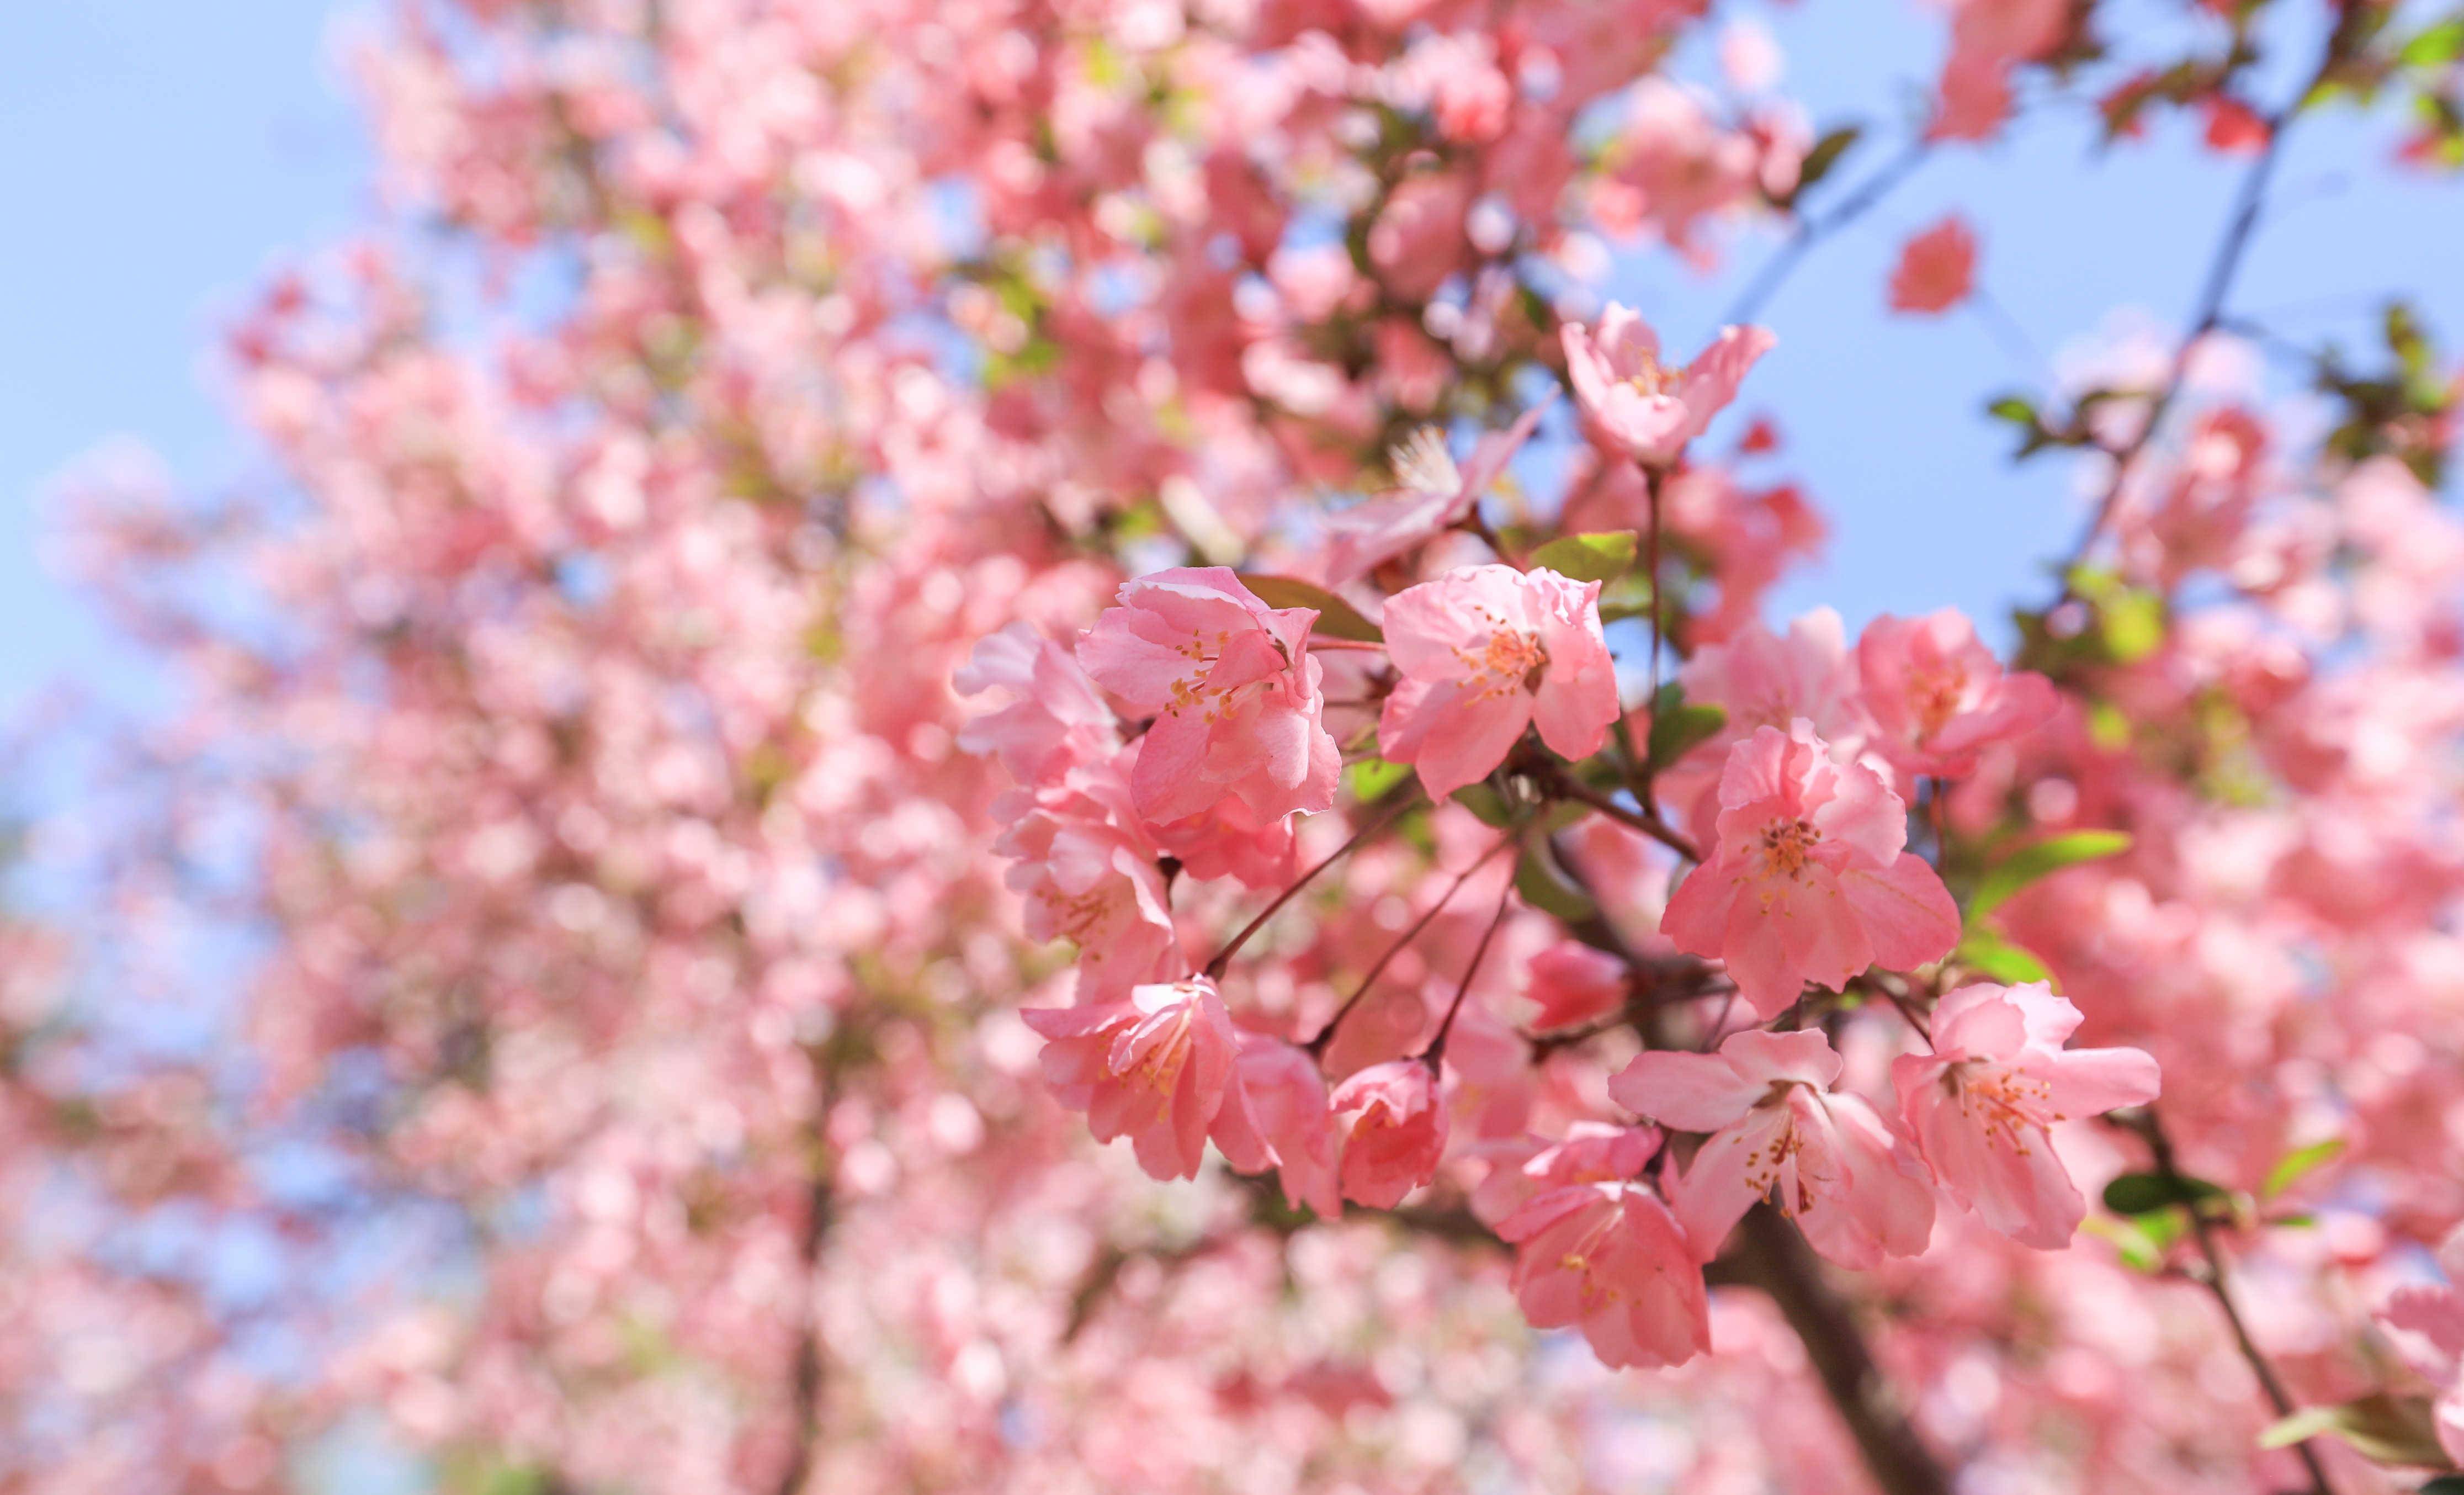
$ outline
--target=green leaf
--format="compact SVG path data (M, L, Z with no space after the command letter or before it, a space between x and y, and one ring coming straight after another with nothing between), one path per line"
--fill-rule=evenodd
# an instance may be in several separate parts
M1514 890L1532 907L1574 924L1586 923L1599 913L1595 902L1558 866L1546 834L1536 825L1526 831L1514 878Z
M1986 870L1969 903L1969 918L1974 921L1994 910L2023 889L2052 872L2079 864L2118 855L2129 849L2132 840L2126 833L2105 830L2087 830L2055 837L2026 846Z
M2337 1436L2369 1460L2383 1464L2450 1468L2453 1466L2438 1440L2431 1399L2425 1396L2401 1396L2379 1393L2336 1406L2304 1408L2268 1427L2258 1438L2260 1448L2280 1449L2323 1434Z
M2178 1205L2194 1205L2206 1200L2230 1198L2225 1189L2208 1180L2170 1174L2134 1173L2119 1176L2105 1187L2102 1197L2105 1207L2115 1215L2125 1217L2142 1217Z
M2033 430L2042 426L2036 407L2033 402L2022 396L2010 395L1995 399L1987 406L1988 413L1997 418Z
M1611 582L1632 568L1637 553L1637 535L1631 530L1567 536L1538 547L1528 558L1529 567L1546 567L1577 582Z
M1862 125L1852 124L1835 128L1825 133L1808 152L1801 162L1797 183L1788 194L1788 201L1793 202L1824 179L1862 136Z
M2396 52L2396 61L2401 65L2410 67L2439 67L2464 56L2464 17L2450 17L2432 24L2409 39Z
M2261 1187L2261 1198L2273 1199L2300 1179L2340 1155L2348 1145L2343 1138L2330 1138L2296 1150L2285 1156L2270 1171Z
M2154 592L2130 587L2115 595L2101 610L2101 634L2108 655L2116 664L2130 665L2152 654L2163 643L2166 630L2166 611L2163 598Z
M1346 600L1311 583L1287 577L1244 574L1240 578L1249 590L1271 608L1313 608L1319 616L1312 631L1334 638L1364 643L1384 643L1382 630Z
M1674 682L1663 685L1652 704L1645 757L1654 774L1679 761L1685 754L1719 733L1727 723L1726 709L1715 704L1687 704L1681 686Z
M1965 933L1951 958L1979 974L2005 985L2052 980L2050 971L2035 955L1991 929L1973 926Z
M1345 769L1345 778L1355 799L1364 803L1378 801L1410 779L1413 771L1410 766L1373 758L1353 763Z
M2139 1220L2112 1219L2099 1216L2081 1220L2080 1230L2084 1233L2101 1237L2111 1242L2123 1264L2141 1273L2155 1274L2164 1266L2164 1246ZM2156 1220L2165 1217L2149 1217Z
M1495 828L1507 828L1514 824L1514 816L1503 798L1485 782L1465 784L1454 791L1450 798L1472 813L1484 824Z
M2464 1475L2450 1474L2437 1477L2419 1487L2418 1495L2464 1495Z

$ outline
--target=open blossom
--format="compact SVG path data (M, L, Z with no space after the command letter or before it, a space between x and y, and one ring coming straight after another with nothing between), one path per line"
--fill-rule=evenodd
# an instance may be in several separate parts
M967 665L957 671L952 682L959 693L973 695L995 690L1007 691L1009 699L974 716L957 734L957 744L966 751L994 754L1021 784L1037 784L1082 761L1110 755L1118 747L1117 720L1071 654L1026 623L1014 623L979 642Z
M1661 1145L1658 1129L1584 1120L1570 1123L1561 1141L1529 1135L1487 1145L1483 1151L1492 1161L1491 1171L1474 1190L1469 1202L1475 1217L1495 1229L1537 1197L1573 1185L1637 1179Z
M1746 373L1777 341L1767 329L1727 326L1690 366L1663 365L1655 333L1635 312L1612 302L1595 329L1569 322L1561 332L1570 374L1583 416L1597 439L1649 466L1668 467L1733 399Z
M1195 979L1137 986L1124 1002L1023 1011L1026 1023L1048 1041L1041 1058L1044 1076L1066 1106L1087 1112L1090 1131L1101 1142L1129 1135L1140 1164L1155 1178L1194 1177L1202 1162L1207 1132L1221 1107L1232 1071L1237 1040L1224 1005L1212 981Z
M1058 782L1011 790L995 808L1013 822L996 844L996 850L1015 860L1003 880L1024 898L1023 921L1028 936L1041 940L1069 938L1079 947L1079 1001L1088 1002L1118 999L1136 984L1167 976L1179 952L1155 846L1141 830L1117 757L1068 770Z
M1303 1048L1263 1034L1243 1034L1232 1083L1215 1121L1214 1139L1233 1168L1249 1174L1276 1167L1286 1202L1331 1219L1339 1214L1337 1133L1327 1087L1317 1060Z
M1385 703L1379 722L1380 748L1387 759L1414 764L1433 799L1484 778L1503 761L1527 726L1536 726L1543 743L1572 760L1596 753L1618 711L1615 669L1597 614L1598 583L1579 583L1546 568L1526 573L1502 563L1463 567L1397 594L1385 608L1384 623L1390 655L1403 677Z
M1671 897L1661 927L1682 951L1724 959L1741 996L1764 1018L1775 1017L1795 1000L1808 980L1837 990L1874 962L1903 970L1945 957L1959 936L1959 912L1938 876L1920 857L1904 851L1905 805L1877 773L1859 764L1840 764L1802 719L1787 734L1766 726L1732 749L1721 779L1716 847Z
M1296 840L1292 817L1287 816L1260 817L1243 799L1228 796L1198 814L1161 824L1150 824L1147 829L1159 851L1179 861L1189 875L1200 879L1234 877L1253 889L1279 889L1288 884L1293 873Z
M1620 1105L1674 1128L1710 1134L1671 1192L1676 1213L1700 1257L1708 1260L1751 1203L1767 1197L1796 1222L1816 1249L1846 1267L1870 1268L1885 1255L1919 1255L1928 1243L1934 1216L1934 1196L1925 1165L1861 1097L1833 1091L1843 1063L1818 1029L1779 1033L1751 1030L1730 1036L1715 1055L1660 1051L1641 1053L1610 1081L1610 1093Z
M1869 623L1859 642L1858 658L1867 710L1877 727L1877 746L1898 765L1910 774L1960 777L1975 770L1978 752L1987 745L2021 737L2049 721L2058 703L2050 681L2031 671L2006 671L1958 609L1946 608L1914 620L1883 615Z
M1955 214L1906 241L1889 280L1889 304L1896 311L1935 315L1948 310L1968 297L1972 289L1977 248L1974 232Z
M2084 1202L2050 1141L2051 1125L2152 1100L2160 1090L2156 1061L2138 1048L2067 1049L2061 1046L2082 1019L2077 1007L2039 982L2008 987L1984 982L1962 987L1943 997L1932 1018L1930 1053L1903 1055L1894 1062L1893 1078L1905 1121L1946 1195L1973 1209L1990 1226L2028 1245L2054 1250L2067 1244L2084 1214Z
M1838 613L1822 606L1793 619L1782 635L1754 620L1722 642L1704 646L1686 661L1679 675L1689 702L1719 705L1727 712L1726 730L1739 738L1765 725L1786 731L1795 719L1804 718L1837 750L1852 754L1869 728L1859 695L1859 683Z
M1417 547L1465 517L1533 432L1554 395L1527 410L1508 430L1482 435L1468 459L1459 467L1447 450L1442 432L1434 427L1420 429L1391 454L1398 488L1330 517L1324 576L1329 585L1341 585Z
M1656 1368L1679 1364L1710 1348L1706 1295L1700 1266L1683 1229L1658 1197L1639 1183L1602 1181L1557 1188L1529 1200L1499 1226L1500 1236L1518 1246L1511 1283L1524 1314L1537 1328L1578 1326L1596 1355L1610 1367Z
M1389 1208L1433 1177L1444 1151L1448 1131L1447 1111L1438 1091L1437 1077L1427 1063L1415 1057L1369 1066L1342 1081L1330 1099L1344 1132L1340 1165L1341 1196L1373 1208Z
M1322 724L1321 665L1306 653L1315 611L1268 608L1226 567L1171 569L1129 582L1078 645L1078 661L1094 680L1152 721L1131 781L1139 813L1164 824L1203 812L1226 795L1238 796L1262 820L1331 807L1340 762L1336 745Z
M2451 1459L2464 1464L2464 1226L2450 1233L2440 1246L2437 1258L2449 1281L2438 1286L2412 1286L2396 1289L2376 1317L2405 1359L2438 1387L2432 1412L2438 1442Z

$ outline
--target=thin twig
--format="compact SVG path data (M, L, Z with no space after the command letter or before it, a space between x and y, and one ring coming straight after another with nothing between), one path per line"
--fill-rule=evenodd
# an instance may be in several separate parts
M1398 795L1396 803L1362 826L1337 849L1309 868L1294 883L1278 893L1274 899L1228 941L1203 967L1203 974L1210 979L1220 979L1240 949L1294 896L1304 890L1315 877L1413 806L1420 799L1418 785Z
M1395 957L1411 944L1476 871L1513 841L1512 836L1504 836L1456 877L1435 902L1378 957L1351 997L1346 1000L1313 1038L1302 1046L1314 1056L1322 1056L1339 1026L1370 990Z
M1699 863L1703 860L1702 853L1689 837L1669 824L1647 802L1641 811L1631 810L1569 773L1560 773L1554 788L1556 793L1583 803L1661 843L1689 860Z
M1728 324L1749 323L1816 244L1857 221L1876 206L1923 164L1931 146L1927 138L1921 134L1911 139L1901 152L1824 213L1814 217L1800 217L1787 240L1765 265L1723 319Z
M1441 1071L1446 1044L1455 1022L1489 946L1507 915L1512 902L1512 886L1510 882L1501 892L1496 912L1484 933L1467 963L1457 992L1423 1057L1432 1071Z

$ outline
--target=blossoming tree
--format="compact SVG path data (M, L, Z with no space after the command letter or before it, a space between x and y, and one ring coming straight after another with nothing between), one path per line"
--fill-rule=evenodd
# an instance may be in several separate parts
M2401 309L2367 363L2250 323L2233 297L2286 137L2330 108L2402 119L2401 171L2456 166L2464 22L2365 0L2203 0L2147 36L2105 0L1958 0L1938 83L1888 159L1771 95L1767 42L1700 0L443 0L405 4L364 71L407 228L277 282L231 338L231 382L286 481L214 504L116 479L82 494L77 550L98 590L185 681L181 715L124 737L71 845L100 895L66 932L0 945L11 1270L0 1284L0 1489L353 1488L374 1463L447 1489L509 1490L2399 1490L2464 1478L2461 1283L2431 1253L2464 1217L2455 809L2464 730L2464 528L2439 505L2456 384ZM1960 613L1765 619L1764 596L1822 537L1753 390L1790 347L1768 293L1925 162L2083 100L2118 146L2179 111L2242 186L2181 337L1992 413L2089 485L2089 517L2003 650ZM1601 279L1637 255L1706 263L1754 224L1789 235L1725 331L1673 351ZM1957 217L1914 237L1877 301L1931 316L1971 296L1984 238ZM2307 405L2233 357L2248 346L2301 359ZM1684 64L1722 37L1727 79Z

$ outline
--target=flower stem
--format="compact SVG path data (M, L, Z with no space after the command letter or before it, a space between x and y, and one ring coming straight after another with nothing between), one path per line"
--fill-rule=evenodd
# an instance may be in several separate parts
M1336 850L1309 868L1299 878L1276 895L1272 901L1221 948L1202 969L1208 979L1220 979L1235 955L1269 919L1323 871L1383 828L1419 801L1418 786L1397 796L1392 807L1364 824Z

